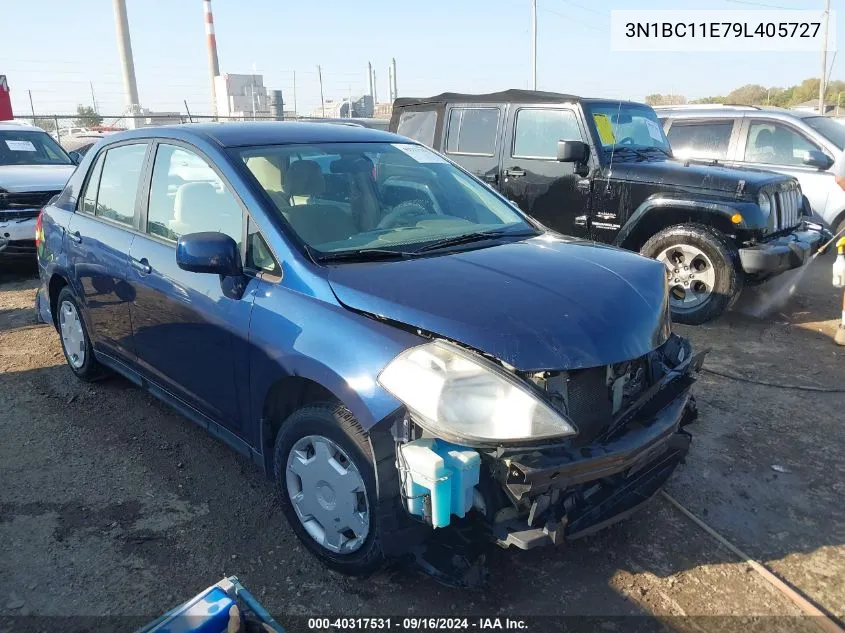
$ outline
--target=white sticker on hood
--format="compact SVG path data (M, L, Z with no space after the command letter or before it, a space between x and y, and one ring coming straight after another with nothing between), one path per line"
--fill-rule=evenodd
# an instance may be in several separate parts
M35 147L32 142L25 140L6 140L5 142L9 149L13 151L35 152L37 151Z
M419 163L447 163L447 161L431 150L423 146L411 144L401 144L397 143L392 145Z

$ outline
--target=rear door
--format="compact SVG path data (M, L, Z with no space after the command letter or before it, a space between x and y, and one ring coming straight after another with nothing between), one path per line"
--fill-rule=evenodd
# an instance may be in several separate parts
M678 119L672 120L666 132L674 156L680 159L691 159L709 161L727 162L734 161L741 118L711 118L709 119Z
M101 151L94 162L78 199L76 212L70 220L65 241L69 267L73 275L73 284L78 297L82 302L95 349L125 361L132 361L135 356L130 317L130 305L134 298L134 291L128 281L129 271L129 253L139 221L138 204L138 193L149 146L149 142L129 142L109 147Z
M441 151L466 169L485 181L495 186L499 185L499 154L504 115L504 106L476 105L452 105L447 111L445 142Z
M167 391L200 412L240 434L244 417L239 406L240 394L238 385L247 386L246 345L252 301L250 287L239 300L224 295L219 276L184 271L176 265L175 248L179 236L204 231L217 231L227 234L244 247L245 214L232 189L206 157L189 145L168 141L155 146L149 188L142 207L145 212L139 232L130 249L130 280L135 296L132 306L132 323L139 366L144 374Z
M556 161L558 140L574 140L587 142L587 134L575 108L563 106L540 107L511 105L503 141L499 188L503 194L525 211L547 226L568 235L587 237L589 233L589 204L591 192L590 182L586 172L580 172L575 164Z

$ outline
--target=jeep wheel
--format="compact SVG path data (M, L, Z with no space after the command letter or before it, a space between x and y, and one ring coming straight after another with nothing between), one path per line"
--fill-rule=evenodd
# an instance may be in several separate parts
M665 265L669 282L670 304L673 320L680 323L701 324L719 316L734 303L742 289L743 281L737 248L724 234L710 227L699 224L685 224L669 227L651 237L640 250L641 254L656 259Z

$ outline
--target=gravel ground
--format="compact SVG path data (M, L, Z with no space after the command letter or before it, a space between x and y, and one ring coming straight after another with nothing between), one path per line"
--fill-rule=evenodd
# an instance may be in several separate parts
M483 591L457 591L403 566L363 579L347 578L325 570L300 546L281 514L271 486L253 466L200 429L120 377L91 385L78 382L65 365L55 330L36 323L33 305L37 281L33 270L0 268L0 412L0 631L19 630L25 616L136 616L149 619L227 575L236 574L287 629L304 628L303 621L285 618L307 615L651 616L602 622L603 630L640 630L638 625L683 631L817 630L795 606L661 498L625 523L557 550L489 552L490 583ZM845 394L800 391L785 386L845 387L842 368L845 351L831 342L842 297L830 287L830 259L820 259L801 280L794 276L748 292L735 312L708 326L676 328L699 348L712 348L705 367L737 377L775 383L775 388L704 372L696 389L701 419L690 429L694 436L692 453L670 482L669 490L684 506L841 621L845 618L845 434L841 420ZM772 300L787 302L759 319ZM40 619L42 631L62 628ZM128 619L117 629L132 630Z

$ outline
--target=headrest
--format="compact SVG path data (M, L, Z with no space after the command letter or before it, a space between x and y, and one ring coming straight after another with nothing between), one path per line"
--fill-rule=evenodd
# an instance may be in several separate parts
M292 196L318 196L325 192L325 180L319 165L316 162L308 160L300 160L292 163L287 170L285 177L285 189L286 193Z

